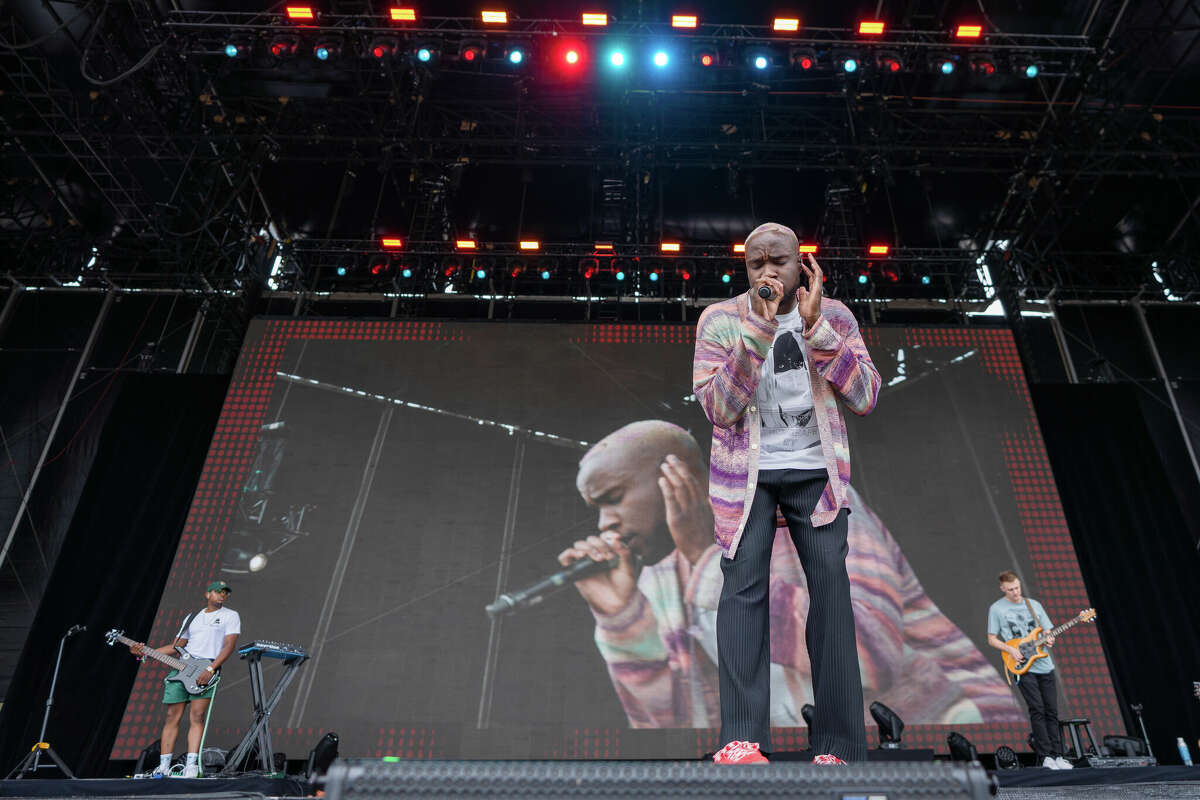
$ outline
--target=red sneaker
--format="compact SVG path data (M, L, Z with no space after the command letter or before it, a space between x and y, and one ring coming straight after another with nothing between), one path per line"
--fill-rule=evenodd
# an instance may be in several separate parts
M755 742L733 741L724 746L721 750L714 754L713 759L714 763L723 764L768 764L768 759L760 753L760 744Z
M814 757L813 760L813 764L822 765L846 765L847 762L832 754L822 754Z

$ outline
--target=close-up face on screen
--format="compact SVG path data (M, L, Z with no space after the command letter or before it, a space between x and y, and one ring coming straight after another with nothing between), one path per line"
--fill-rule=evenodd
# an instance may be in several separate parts
M150 637L167 642L186 615L203 607L206 582L224 579L243 626L238 646L260 639L299 645L309 652L271 718L275 748L297 758L328 730L340 734L342 755L450 758L693 758L720 746L715 623L721 584L720 549L676 520L704 517L712 428L692 394L692 326L259 319L251 324ZM1001 597L998 574L1013 569L1058 625L1089 605L1012 337L1006 329L866 326L862 337L883 379L876 410L867 417L846 416L852 467L847 561L865 703L882 702L903 718L905 746L942 748L949 731L960 731L983 751L1005 743L1023 750L1028 718L987 639L988 606ZM809 598L804 574L785 528L776 534L771 581L771 721L777 750L807 747L803 706L812 702L810 663L801 642ZM560 570L559 553L601 531L618 531L639 555L638 587L608 615L598 614L570 583L528 607L491 617L486 606ZM1072 655L1058 666L1061 717L1089 717L1098 730L1117 729L1121 722L1095 628L1084 624L1063 638ZM162 671L146 665L139 675L112 756L130 759L158 734ZM251 722L250 682L243 661L227 662L207 735L217 746L232 747ZM682 516L668 514L659 469L668 456L692 487ZM279 661L266 661L267 691L282 674ZM877 731L864 707L872 746Z

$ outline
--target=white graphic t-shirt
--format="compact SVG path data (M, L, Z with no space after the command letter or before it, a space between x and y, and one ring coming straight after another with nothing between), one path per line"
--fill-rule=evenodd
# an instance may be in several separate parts
M187 629L182 635L188 642L185 648L190 655L197 658L213 659L220 653L227 635L241 633L240 618L239 613L226 607L210 613L206 609L196 613L189 622Z
M762 366L762 375L756 391L755 401L760 413L761 427L759 469L822 469L826 466L815 416L804 342L802 336L803 324L797 308L786 314L776 315L779 325L772 345Z

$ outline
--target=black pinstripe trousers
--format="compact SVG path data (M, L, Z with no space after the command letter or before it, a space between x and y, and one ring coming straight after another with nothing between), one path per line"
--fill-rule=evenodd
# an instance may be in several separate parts
M777 507L783 512L808 583L810 603L805 638L811 664L815 713L810 738L815 754L831 753L847 761L866 760L866 741L861 683L848 575L846 571L848 510L843 508L833 523L814 529L809 519L829 478L825 470L760 470L753 502L735 557L720 559L724 579L717 615L718 664L722 726L720 743L739 740L759 742L763 750L770 752L770 660L769 575Z

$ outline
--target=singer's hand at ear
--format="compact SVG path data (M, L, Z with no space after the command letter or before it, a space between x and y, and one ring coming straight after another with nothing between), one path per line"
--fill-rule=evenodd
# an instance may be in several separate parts
M749 297L751 310L757 315L768 320L774 320L780 304L784 299L784 287L780 281L772 277L762 276L752 285ZM772 290L772 298L764 299L759 295L758 291L761 286L766 286Z
M809 253L801 255L800 266L804 275L806 286L802 285L797 292L799 314L804 321L806 330L814 326L821 314L821 303L823 292L823 272L813 256ZM803 261L807 255L808 265Z
M558 555L559 564L566 566L585 558L603 562L617 556L620 560L619 565L610 570L576 581L575 586L587 602L596 612L611 616L623 610L633 599L638 589L637 585L638 565L633 553L621 540L617 533L610 531L578 541Z
M714 523L707 490L682 460L674 455L668 455L660 467L659 487L664 499L666 520L671 536L677 548L686 553L704 549L711 545L714 537Z

